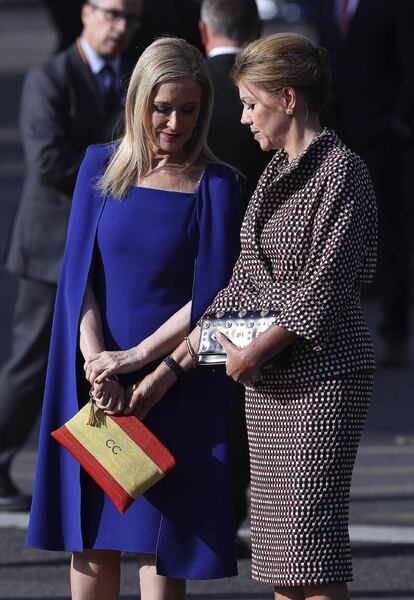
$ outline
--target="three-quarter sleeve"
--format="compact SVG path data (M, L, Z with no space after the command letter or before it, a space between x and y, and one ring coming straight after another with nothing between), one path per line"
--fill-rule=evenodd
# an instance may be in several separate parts
M257 293L252 283L248 274L243 265L243 256L241 253L234 267L228 286L219 292L212 303L209 307L206 312L213 312L221 310L239 310L245 308L249 309L256 306L257 300Z
M292 299L285 304L277 321L278 325L310 341L315 350L321 350L326 344L333 332L341 314L364 279L364 269L372 257L376 236L376 208L374 195L368 173L364 165L358 161L351 160L346 165L329 175L325 183L325 190L314 219L312 237L308 256L295 293Z

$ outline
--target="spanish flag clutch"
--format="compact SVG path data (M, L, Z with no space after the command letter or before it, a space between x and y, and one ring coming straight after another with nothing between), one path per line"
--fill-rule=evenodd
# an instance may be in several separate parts
M115 504L121 514L142 494L166 475L176 464L175 459L169 451L148 429L143 423L133 416L108 416L88 402L72 419L50 434L65 447Z

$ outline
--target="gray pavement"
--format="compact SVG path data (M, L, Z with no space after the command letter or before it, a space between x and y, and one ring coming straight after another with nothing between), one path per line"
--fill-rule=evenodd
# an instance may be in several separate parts
M410 368L377 371L374 398L358 455L352 490L350 533L353 541L355 578L351 586L353 600L379 599L414 599L414 399L413 348ZM0 254L4 250L7 233L20 192L24 165L17 125L18 104L23 74L28 67L43 60L53 49L55 38L39 2L31 0L0 1L0 153ZM49 598L66 599L70 597L68 579L68 554L31 550L23 545L28 515L0 515L0 599L16 600ZM250 564L247 559L239 562L240 577L213 582L189 582L189 598L224 600L259 600L272 597L270 589L255 583L250 578ZM0 334L3 342L0 347L0 364L10 352L10 323L16 288L15 279L0 267ZM31 492L35 464L37 431L35 431L14 464L13 475L24 490ZM123 558L122 595L123 600L136 598L137 585L135 559L131 554ZM378 303L373 300L366 303L366 314L379 349L376 328L379 317ZM246 521L240 534L248 538L250 524Z

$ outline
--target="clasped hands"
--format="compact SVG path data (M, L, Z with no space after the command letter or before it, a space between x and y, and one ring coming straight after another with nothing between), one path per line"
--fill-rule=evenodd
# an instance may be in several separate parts
M109 415L128 415L133 414L140 419L144 419L153 406L160 400L164 393L160 386L156 386L153 373L149 374L140 381L125 389L113 376L117 374L138 371L143 365L143 360L136 349L123 351L105 351L92 355L85 361L84 366L86 378L91 386L90 394L93 398L96 406Z
M126 415L133 414L142 420L164 395L168 388L154 372L150 373L140 381L126 389L113 378L114 374L119 374L139 371L145 363L143 357L136 348L125 351L105 351L90 356L85 362L84 367L86 378L91 386L91 394L97 407L103 410L110 415ZM255 383L261 378L260 366L254 358L254 353L248 350L237 347L224 335L219 333L218 340L227 353L226 372L234 380L247 386Z

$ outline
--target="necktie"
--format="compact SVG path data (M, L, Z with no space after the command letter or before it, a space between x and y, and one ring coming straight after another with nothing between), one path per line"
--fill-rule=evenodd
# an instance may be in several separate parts
M117 90L115 73L113 67L107 62L98 73L98 79L100 91L102 96L104 100L106 112L108 114L112 113L118 105L119 96Z
M338 23L339 30L341 39L344 41L346 37L348 32L349 22L349 14L348 10L349 4L349 0L339 0Z

